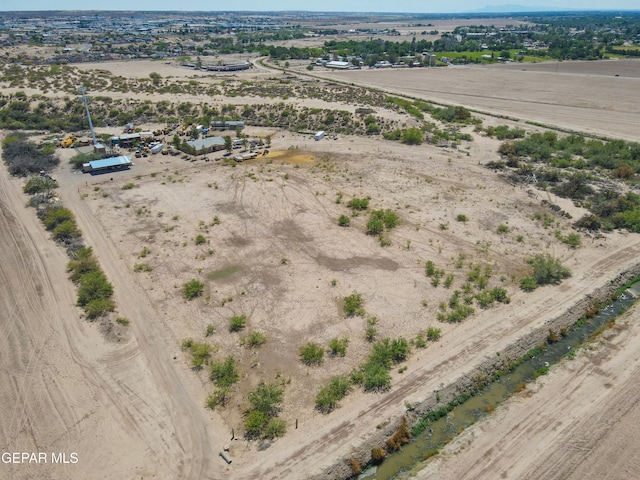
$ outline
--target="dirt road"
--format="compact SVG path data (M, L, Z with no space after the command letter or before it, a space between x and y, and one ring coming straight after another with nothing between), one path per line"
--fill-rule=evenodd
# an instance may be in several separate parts
M75 308L75 289L66 276L67 257L61 248L54 244L37 220L34 211L26 208L20 181L9 177L4 167L0 173L0 233L3 247L0 251L0 298L2 307L0 345L0 397L4 410L0 424L1 452L44 452L47 463L0 464L0 479L75 478L109 478L217 478L222 474L220 466L211 466L221 442L219 435L223 430L194 399L203 394L194 395L188 390L199 386L184 384L190 372L183 372L184 366L173 360L175 344L168 345L163 337L160 316L122 271L107 235L70 194L65 201L74 211L88 244L93 245L105 271L114 285L120 314L130 319L131 334L121 343L108 343L96 327L80 318L80 311ZM52 464L52 453L64 453L69 461L76 455L77 463Z
M446 448L442 454L416 476L416 478L463 479L473 480L502 478L509 479L627 479L636 478L640 463L637 453L640 436L637 426L640 419L640 405L637 379L640 372L640 357L637 352L640 341L640 325L637 321L640 309L637 305L616 321L616 326L605 332L595 344L579 352L575 361L568 360L552 368L549 376L541 378L529 387L527 392L511 400L486 419L466 431Z

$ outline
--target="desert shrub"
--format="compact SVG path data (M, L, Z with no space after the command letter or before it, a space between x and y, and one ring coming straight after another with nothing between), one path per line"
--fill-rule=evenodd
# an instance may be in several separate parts
M569 270L561 264L559 260L548 254L539 254L527 260L527 261L533 270L531 277L535 280L537 286L560 283L563 279L568 278L571 274Z
M278 412L284 392L283 388L275 384L265 384L263 381L256 389L248 394L248 399L251 405L245 418L245 435L249 438L267 437L272 438L283 435L285 430L285 423L273 423L270 428L269 425L275 418Z
M350 295L344 298L344 303L343 310L346 316L350 317L355 316L365 316L364 304L364 300L361 294L355 292Z
M468 217L466 215L462 214L458 214L456 217L456 220L464 223L468 221Z
M57 224L53 230L52 235L54 239L61 242L65 242L71 239L76 238L81 236L81 233L77 227L74 219L69 219Z
M344 214L339 216L338 225L344 227L346 227L350 225L350 218Z
M200 295L204 288L204 284L194 279L193 279L183 284L182 294L185 299L190 300Z
M520 280L520 287L523 291L528 292L530 292L536 289L538 285L535 279L531 277L525 277Z
M43 222L47 230L52 230L58 225L63 222L68 221L74 221L73 213L69 209L59 206L55 206L45 210L39 214L42 222Z
M391 381L391 377L386 367L377 363L367 363L362 369L363 379L362 384L365 391L383 391L389 388Z
M220 406L224 407L228 403L231 392L231 388L227 387L217 389L208 396L206 402L207 407L213 409L217 406Z
M353 475L358 475L362 473L362 467L358 461L358 460L352 457L350 458L349 459L349 464Z
M346 353L346 349L348 344L348 338L344 337L340 339L338 338L334 338L330 341L328 345L330 354L334 356L339 356L344 357Z
M329 413L337 407L339 401L345 397L351 388L351 382L347 377L341 376L335 376L330 379L328 384L321 388L316 397L316 408L324 413Z
M8 136L3 140L2 145L3 149L2 156L8 168L10 174L16 176L25 176L38 173L43 170L50 171L59 164L59 159L50 154L47 154L34 143L29 141L25 135L21 133L16 133Z
M252 348L258 347L262 345L267 342L267 337L263 334L259 332L251 332L243 339L243 343L249 347Z
M135 184L131 182L125 184L120 188L123 190L129 190L134 188L135 186Z
M373 447L371 451L371 457L372 463L377 464L381 463L386 457L386 452L383 448L379 447Z
M244 423L245 431L245 436L250 439L258 438L262 436L264 432L269 421L269 415L263 411L259 410L252 410L246 415Z
M423 132L418 128L409 128L401 132L400 139L401 142L408 145L420 145L423 140Z
M123 317L118 317L117 319L116 317L116 322L121 325L125 325L123 326L129 325L130 321L127 318Z
M393 436L386 440L386 445L390 451L394 451L398 449L403 445L409 443L411 436L411 432L408 427L406 417L403 416L397 430L396 431Z
M360 198L354 197L354 198L350 200L347 204L347 206L353 210L366 210L368 207L369 202L369 198Z
M206 359L210 357L211 351L211 347L209 344L203 343L194 342L192 341L189 347L189 349L192 355L192 360L191 365L194 370L200 370L202 367Z
M324 360L324 350L321 346L314 342L308 342L308 343L300 347L299 352L302 362L307 365L317 365L321 364Z
M418 348L425 348L427 345L427 340L424 333L419 333L416 337L413 343Z
M115 304L109 297L104 299L96 299L92 300L85 305L84 310L87 318L91 320L101 316L108 312L112 312L115 308Z
M618 228L625 228L635 233L640 233L640 209L637 208L632 210L628 210L617 214L613 217L613 221L614 225Z
M284 420L277 418L271 418L266 425L263 433L263 437L270 440L284 436L286 432L286 423Z
M235 360L233 356L228 356L225 360L212 363L210 369L210 379L215 382L218 387L230 387L239 381L239 375Z
M196 245L200 245L206 243L206 238L202 235L197 235L195 238L195 243Z
M382 233L384 229L384 224L382 220L378 218L374 218L373 215L368 221L366 225L366 233L369 235L378 235Z
M82 275L90 272L99 270L100 268L98 262L93 255L91 247L84 247L76 250L76 259L70 261L67 265L67 269L70 273L70 278L74 283L78 283Z
M584 228L589 230L596 231L601 228L601 223L599 218L595 215L591 214L587 214L582 217L573 224L577 228Z
M136 263L133 268L134 272L150 272L154 269L151 266L145 263Z
M229 331L232 332L237 332L245 328L246 324L246 316L244 315L234 315L229 321Z
M31 176L23 188L23 192L30 195L41 193L48 191L53 188L57 188L57 182L49 178L40 176Z
M95 300L106 300L110 298L113 293L113 287L108 281L106 277L102 271L98 270L96 271L91 271L80 276L79 283L77 304L80 306L85 306Z
M562 235L561 231L556 231L556 238L571 248L577 248L581 243L581 238L578 233L572 232L566 235Z
M433 327L429 327L427 330L427 339L430 341L436 341L440 339L441 335L441 329Z
M502 224L497 227L497 233L500 234L505 234L509 232L509 228L507 225L503 224Z
M430 260L426 261L425 268L425 272L426 276L430 277L434 275L436 271L434 262Z

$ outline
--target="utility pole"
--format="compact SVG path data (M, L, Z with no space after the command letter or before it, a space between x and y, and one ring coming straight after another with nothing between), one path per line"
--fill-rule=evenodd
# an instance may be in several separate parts
M88 101L85 93L86 91L86 86L82 86L77 89L82 93L86 111L88 122L92 137L93 144L94 146L98 143L96 137L93 126L88 106Z

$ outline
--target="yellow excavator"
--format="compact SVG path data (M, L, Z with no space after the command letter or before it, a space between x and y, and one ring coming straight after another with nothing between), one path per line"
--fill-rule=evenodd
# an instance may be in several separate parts
M72 134L70 134L60 142L60 146L63 148L68 148L72 146L77 140L76 136Z

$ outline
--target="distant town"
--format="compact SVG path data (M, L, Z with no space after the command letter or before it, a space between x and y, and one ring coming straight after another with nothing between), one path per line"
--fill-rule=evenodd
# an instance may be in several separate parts
M0 14L0 60L28 64L57 64L116 60L177 58L192 62L194 67L216 64L201 58L228 54L267 55L280 60L305 59L347 62L343 64L329 64L333 68L404 65L409 67L431 65L438 59L444 65L454 63L491 63L497 61L527 61L528 57L544 59L597 59L609 56L638 56L640 52L640 13L628 12L618 14L614 12L523 14L506 17L495 14L490 18L510 19L500 25L487 25L487 15L477 15L479 25L441 29L437 23L456 16L338 14L306 12L261 13L217 12L80 12L6 12Z

